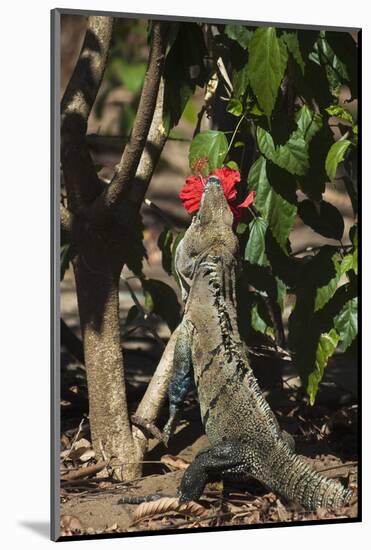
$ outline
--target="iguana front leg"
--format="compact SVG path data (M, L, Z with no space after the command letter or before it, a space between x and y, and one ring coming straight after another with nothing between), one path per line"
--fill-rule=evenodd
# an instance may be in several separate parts
M169 438L174 430L177 413L188 392L192 379L192 365L191 338L185 322L183 321L178 334L174 351L174 365L173 372L168 391L169 401L169 418L163 430L163 442L167 445Z
M240 441L231 438L219 444L213 446L205 450L198 454L192 463L187 469L182 479L179 489L179 502L185 502L191 500L198 500L202 493L207 482L210 481L211 476L218 474L223 477L229 473L244 473L248 478L248 465L249 459L247 449Z

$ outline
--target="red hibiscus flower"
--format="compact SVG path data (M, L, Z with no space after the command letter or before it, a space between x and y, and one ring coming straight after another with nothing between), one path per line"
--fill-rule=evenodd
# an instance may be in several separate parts
M235 223L241 219L243 210L251 205L255 196L255 192L250 192L241 204L236 204L236 197L237 195L236 184L240 182L240 171L226 167L215 169L211 174L219 178L227 201L234 215ZM200 204L205 184L208 178L200 175L194 175L187 178L185 183L181 190L179 195L187 211L191 214L198 211Z

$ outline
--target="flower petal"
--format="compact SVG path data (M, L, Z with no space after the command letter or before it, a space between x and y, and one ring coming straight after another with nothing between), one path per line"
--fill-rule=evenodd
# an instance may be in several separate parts
M181 189L179 195L186 209L190 213L194 213L199 209L202 196L204 188L204 179L199 176L189 176L186 180L185 184Z
M256 193L255 191L251 191L244 200L243 202L238 205L238 208L248 208L253 202Z
M218 177L221 181L224 192L228 202L234 200L236 197L237 192L235 187L238 182L240 182L240 174L238 170L234 170L230 168L226 167L215 169L212 174Z

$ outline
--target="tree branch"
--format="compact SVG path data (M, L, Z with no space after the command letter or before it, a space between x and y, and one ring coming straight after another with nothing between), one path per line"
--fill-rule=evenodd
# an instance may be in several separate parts
M143 198L149 181L166 140L166 134L162 124L163 90L160 85L166 50L168 24L163 22L154 22L153 26L152 41L148 65L136 118L130 138L127 144L111 184L107 188L87 210L85 215L97 223L103 223L107 216L107 212L122 202L128 191L135 189L131 198L138 206Z
M147 423L152 423L156 421L159 412L166 398L168 385L169 384L173 368L173 360L175 344L179 330L179 326L172 334L154 374L140 403L136 411L135 415L146 419ZM138 451L139 460L143 457L147 447L147 439L140 428L133 426L133 438Z
M92 16L88 18L88 23L84 41L76 66L70 80L61 103L61 159L66 186L69 206L71 210L75 211L85 203L90 202L96 198L102 188L87 147L86 138L87 121L101 83L108 56L113 24L113 18L104 16Z
M128 188L127 198L129 202L134 202L139 208L143 200L163 149L168 137L163 125L163 111L164 89L164 82L161 80L157 97L156 105L151 125L148 136L138 167L135 178L132 183Z

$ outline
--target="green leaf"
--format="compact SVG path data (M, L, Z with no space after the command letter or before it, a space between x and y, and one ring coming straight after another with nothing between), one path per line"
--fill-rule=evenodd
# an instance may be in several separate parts
M228 142L224 133L219 131L209 130L198 134L197 134L190 144L189 155L189 164L193 173L197 173L197 161L201 159L205 159L205 164L202 170L202 175L207 175L217 168L222 166L228 150Z
M136 305L133 305L129 310L126 319L126 325L134 324L134 321L142 314Z
M349 232L349 236L354 248L353 247L352 262L352 268L357 275L358 273L358 227L356 223L354 226L352 226Z
M328 177L332 180L335 178L338 166L343 160L346 152L351 143L349 140L344 139L336 142L332 145L327 155L325 163L325 167Z
M335 269L335 274L333 278L325 285L317 288L316 299L314 309L316 311L321 310L331 299L335 294L338 288L340 281L341 277L350 271L354 269L354 259L353 254L348 254L342 258L338 252L333 255L332 259Z
M300 50L305 61L309 58L308 57L313 50L314 45L318 37L319 33L318 31L312 31L308 29L303 30L298 30L297 33L300 46Z
M338 315L334 318L334 325L338 333L339 333L341 342L340 349L343 352L345 352L351 344L356 336L358 331L358 319L357 315L358 311L358 301L357 296L346 303Z
M334 295L336 291L342 274L341 263L341 258L339 253L335 253L333 257L333 261L336 273L334 277L325 285L319 288L317 288L314 309L314 311L318 311L324 307Z
M174 239L172 246L171 253L172 257L171 262L171 273L179 287L181 287L175 265L176 250L184 236L185 232L186 231L182 231L178 233Z
M307 105L303 105L297 112L295 115L297 126L306 142L309 143L316 133L321 129L323 124L321 115L311 110Z
M265 235L267 227L266 221L261 218L254 218L249 225L250 232L248 241L245 250L244 258L252 264L264 265L268 265L268 263L265 252Z
M333 51L328 41L329 33L321 30L319 38L317 41L317 52L319 63L325 67L328 82L331 93L335 96L339 95L341 86L349 81L349 79L346 67ZM356 64L355 62L356 58L354 58L353 63ZM345 33L341 33L345 38Z
M237 41L240 46L244 49L247 49L250 40L253 34L253 31L249 30L243 25L236 25L230 24L232 25L226 25L225 30L225 34L231 39Z
M329 85L325 67L322 64L314 62L312 55L311 55L306 63L305 71L305 75L303 78L300 72L297 84L297 92L305 99L308 104L312 104L314 100L321 110L327 107L334 99L329 88Z
M304 175L307 171L309 167L309 162L308 145L317 132L322 128L322 120L321 116L316 114L304 105L296 114L295 118L297 126L297 130L293 131L285 144L275 147L273 139L269 132L259 126L256 131L258 146L261 152L270 160L280 167L294 175Z
M225 165L228 167L234 170L239 170L239 166L238 166L237 162L236 162L232 160L230 161Z
M304 388L307 388L308 378L314 367L317 347L320 333L318 333L317 326L314 322L314 314L313 309L314 305L315 289L310 287L306 288L301 288L296 291L296 298L295 305L290 315L288 322L288 341L290 348L294 354L294 361L295 367L299 373Z
M272 137L269 132L262 128L258 126L256 132L257 141L258 147L262 154L268 159L274 161L276 155L276 151L274 142Z
M349 233L349 237L354 247L357 248L358 246L358 227L357 223L350 228Z
M167 133L175 126L177 125L190 97L195 90L196 86L204 87L206 80L206 71L204 63L204 57L206 54L206 48L201 27L196 23L183 22L178 24L179 29L175 39L171 46L166 58L164 66L164 80L165 84L164 93L164 102L163 121L165 129Z
M65 273L69 266L70 260L71 243L68 243L67 244L63 244L60 248L60 281L62 281L64 277Z
M136 222L129 226L128 227L128 242L130 242L130 246L127 248L126 261L127 266L133 273L139 277L142 277L143 258L147 258L147 253L145 248L143 244L143 236L144 226L141 217L139 216Z
M237 117L241 116L243 111L243 107L242 103L239 99L233 98L229 101L227 108L227 111Z
M270 336L274 339L274 332L271 326L269 326L261 316L259 310L258 305L256 304L252 307L251 312L251 327L256 331Z
M358 77L357 75L359 62L358 51L358 47L356 42L349 32L330 31L326 31L326 39L333 52L337 59L341 61L346 67L346 75L348 78L348 84L351 90L352 98L357 97L358 89L357 91Z
M315 367L314 371L308 377L307 391L310 401L310 405L314 404L319 384L323 377L325 368L329 359L335 351L339 340L339 335L334 328L327 333L321 334L316 352Z
M287 293L287 287L285 283L278 277L275 277L275 278L277 285L277 302L280 307L282 313L284 312L285 300Z
M143 279L142 282L145 300L145 306L147 310L160 316L168 325L171 331L175 330L175 329L179 323L180 317L180 307L175 293L173 289L165 283L159 280L151 279Z
M307 172L309 165L309 159L307 143L302 135L300 129L292 133L288 141L284 145L280 145L276 150L275 163L282 168L286 169L289 172L294 175L303 175Z
M341 241L344 231L344 220L338 209L331 204L323 200L317 203L306 199L298 204L298 213L305 224L309 226L315 231L325 237Z
M264 115L264 113L265 112L261 111L256 102L251 104L247 107L247 113L248 113L257 117L260 117Z
M165 227L159 236L158 241L158 246L162 253L162 265L164 270L170 275L172 274L171 266L172 262L172 254L171 249L173 241L173 234L171 230L167 227Z
M236 234L239 235L243 235L247 229L248 227L247 223L241 222L237 225L236 232Z
M248 73L249 81L260 106L268 118L270 119L276 100L279 88L285 72L288 57L286 47L282 40L277 37L275 27L258 27L254 32L249 42L248 47L249 52Z
M303 60L299 45L298 36L297 32L296 31L292 32L283 32L282 38L286 45L288 50L292 55L294 59L299 66L301 70L302 74L304 74L305 64Z
M337 117L338 118L344 121L349 122L352 124L354 123L353 119L352 114L343 107L339 105L333 105L325 109L327 113L331 116Z
M325 171L325 161L327 152L333 142L333 135L327 123L324 123L320 129L312 138L308 145L309 159L309 168L305 176L300 178L300 188L309 198L316 201L320 201L325 190L325 183L329 180Z
M294 224L297 210L297 207L286 200L279 194L275 191L268 180L266 170L266 158L260 157L252 166L249 173L248 179L251 190L256 190L256 195L254 199L254 204L270 227L273 235L282 248L286 249L288 236Z
M249 83L248 72L248 63L246 62L242 67L238 69L234 69L232 73L232 77L233 93L235 97L240 98L245 94L247 87Z

